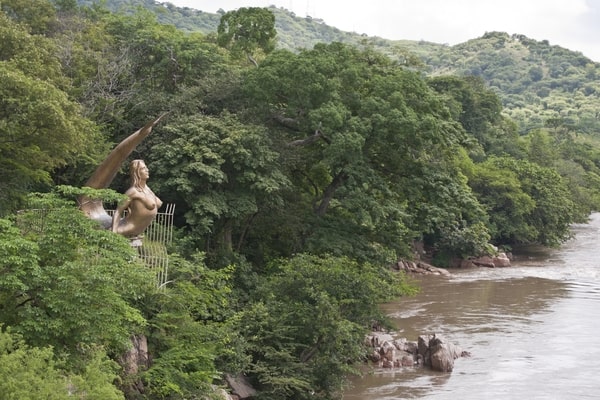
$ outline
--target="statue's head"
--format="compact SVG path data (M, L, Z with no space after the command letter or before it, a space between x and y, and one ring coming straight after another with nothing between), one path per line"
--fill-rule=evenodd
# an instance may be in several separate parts
M142 189L148 176L148 171L146 165L144 161L140 159L136 159L130 163L130 167L131 185L139 189Z

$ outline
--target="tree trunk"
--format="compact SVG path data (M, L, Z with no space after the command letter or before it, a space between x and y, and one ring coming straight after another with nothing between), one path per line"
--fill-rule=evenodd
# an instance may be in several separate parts
M325 190L322 197L321 201L315 211L316 211L317 216L321 217L325 215L327 211L329 205L334 195L336 190L348 179L348 176L343 170L336 175L332 181Z
M233 239L232 241L233 232L232 234L233 228L233 224L231 219L228 219L225 223L222 230L222 241L221 245L223 250L230 254L233 250Z
M237 244L236 250L238 253L241 252L241 249L245 240L246 235L249 230L251 225L255 218L258 214L258 212L257 212L253 214L248 218L247 219Z

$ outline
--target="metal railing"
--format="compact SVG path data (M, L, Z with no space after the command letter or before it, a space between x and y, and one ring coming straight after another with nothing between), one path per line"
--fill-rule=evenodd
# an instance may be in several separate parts
M164 212L159 212L154 220L144 232L141 246L137 247L138 251L138 255L146 265L156 271L157 281L157 286L162 289L168 282L168 274L169 260L167 248L172 243L173 229L173 220L175 204L167 204Z
M170 203L165 206L163 212L158 212L154 220L148 227L140 237L130 239L132 246L136 248L139 259L147 266L156 272L157 288L164 288L168 282L168 271L169 265L168 246L171 244L173 236L173 223L175 204ZM44 232L45 220L49 210L45 209L27 209L27 213L34 216L20 222L27 225L27 229L38 232ZM106 210L111 217L114 213L114 210Z

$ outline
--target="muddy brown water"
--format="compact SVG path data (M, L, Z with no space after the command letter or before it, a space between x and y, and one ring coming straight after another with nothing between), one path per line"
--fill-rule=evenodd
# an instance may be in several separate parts
M437 333L471 353L471 357L456 360L453 373L438 373L419 368L398 368L391 370L374 370L362 377L351 379L351 387L344 393L343 400L440 399L462 400L499 399L556 400L571 399L600 399L600 213L594 213L588 223L573 226L574 238L557 249L527 248L516 251L516 257L511 268L454 270L452 278L432 276L422 277L417 280L423 290L415 297L399 299L382 307L393 320L399 336L414 340L421 334Z

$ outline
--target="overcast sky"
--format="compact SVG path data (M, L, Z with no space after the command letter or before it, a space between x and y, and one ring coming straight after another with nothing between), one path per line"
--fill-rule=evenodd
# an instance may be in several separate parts
M338 29L391 39L423 40L452 45L482 36L485 32L494 31L523 34L538 41L547 40L553 45L557 45L582 53L596 62L600 62L600 0L167 0L174 4L213 13L220 9L228 11L243 7L266 7L273 5L293 11L297 16L323 19L325 23Z

